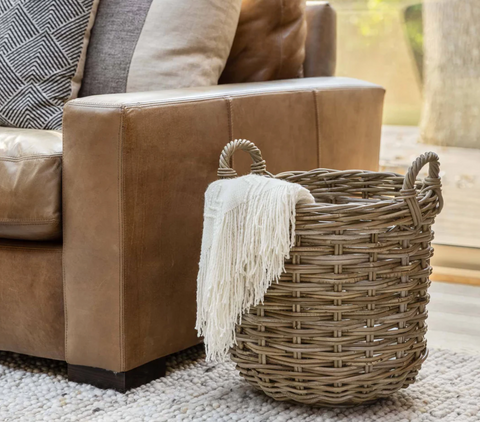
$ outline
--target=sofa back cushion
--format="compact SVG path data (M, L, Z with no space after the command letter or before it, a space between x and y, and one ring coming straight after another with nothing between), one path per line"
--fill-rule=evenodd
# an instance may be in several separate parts
M61 127L63 106L68 100L77 96L81 82L90 29L93 24L98 0L0 0L0 126L37 129L57 129Z
M216 85L228 57L237 27L241 4L240 0L101 0L88 52L84 80L80 95L85 96L108 93L137 92L197 86Z
M231 83L263 81L294 78L301 75L305 54L305 45L307 30L305 15L305 0L243 0L238 28L228 61L220 79L220 83Z

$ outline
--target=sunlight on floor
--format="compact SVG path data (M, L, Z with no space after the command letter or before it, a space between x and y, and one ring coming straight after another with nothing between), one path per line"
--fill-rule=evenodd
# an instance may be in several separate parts
M437 348L453 350L459 352L473 354L480 354L480 287L438 282L432 282L429 292L431 297L431 301L428 305L428 310L429 316L427 320L428 328L427 336L428 346L431 348Z
M450 245L474 247L480 247L480 149L473 149L449 147L442 147L418 143L419 131L417 127L405 126L383 126L382 137L380 167L381 171L390 171L405 174L412 161L422 153L428 151L435 151L440 156L442 182L445 205L435 224L435 243ZM427 172L425 168L421 176L426 176Z

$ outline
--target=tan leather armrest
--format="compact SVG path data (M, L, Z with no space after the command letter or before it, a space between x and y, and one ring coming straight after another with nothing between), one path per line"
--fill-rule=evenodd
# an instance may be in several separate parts
M105 95L78 99L67 103L64 116L63 200L65 297L66 315L66 358L69 363L125 371L192 345L198 340L194 329L196 282L201 237L204 190L216 177L219 155L225 144L233 138L248 138L260 146L271 172L328 166L373 168L377 166L384 89L375 85L347 78L313 78L296 80L220 86L147 93ZM248 158L235 156L235 167L240 170L248 164Z
M306 11L307 29L306 50L305 50L304 73L305 77L332 76L335 74L336 60L336 14L334 9L328 2L322 1L307 1Z

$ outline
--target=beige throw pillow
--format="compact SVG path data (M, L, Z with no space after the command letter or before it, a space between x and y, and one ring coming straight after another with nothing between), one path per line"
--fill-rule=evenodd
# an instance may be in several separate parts
M183 87L216 85L229 55L237 27L242 0L153 0L134 52L127 80L127 92L149 91Z

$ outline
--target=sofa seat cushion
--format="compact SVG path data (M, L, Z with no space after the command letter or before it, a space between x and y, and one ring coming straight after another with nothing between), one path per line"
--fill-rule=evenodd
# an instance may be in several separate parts
M53 131L0 127L0 238L4 238L24 240L52 240L61 237L61 174L62 152L62 134L58 131Z

